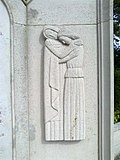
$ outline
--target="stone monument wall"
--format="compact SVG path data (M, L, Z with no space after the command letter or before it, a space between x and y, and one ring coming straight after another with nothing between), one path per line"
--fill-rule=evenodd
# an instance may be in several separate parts
M29 88L29 114L30 122L29 120L30 130L30 155L31 159L37 160L37 157L41 157L41 159L48 160L64 160L68 159L72 160L76 159L77 160L81 159L90 160L88 159L97 160L98 158L98 105L97 80L98 82L97 75L97 22L96 0L85 1L79 0L70 0L72 1L65 0L57 1L51 0L50 2L46 1L33 0L28 6L28 48ZM45 39L42 32L45 25L50 25L59 27L60 29L64 28L65 30L69 29L71 31L75 33L82 39L84 46L84 59L83 66L85 86L85 102L86 136L85 140L76 142L45 142L44 115L44 54L43 48Z
M0 140L5 144L0 146L0 159L5 160L69 160L112 160L112 153L113 102L113 59L111 46L112 42L112 1L106 0L61 0L57 1L53 0L0 0L0 62L0 76L3 75L3 79L0 78L0 94L4 93L0 98ZM48 63L48 55L52 54L52 59L49 55L49 61L51 64ZM49 31L45 32L46 27L50 27ZM49 36L56 36L57 32L57 39ZM59 59L55 59L55 52ZM64 53L65 57L59 57ZM46 68L52 70L46 72ZM50 104L49 110L46 106ZM59 54L55 50L57 47ZM64 61L65 65L60 65ZM66 33L69 29L70 33ZM56 101L58 97L60 101ZM57 116L52 116L57 114Z

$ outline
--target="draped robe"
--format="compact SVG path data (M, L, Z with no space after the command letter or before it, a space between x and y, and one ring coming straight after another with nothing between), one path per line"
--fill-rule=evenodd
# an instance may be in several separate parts
M66 64L59 64L59 58L56 56L49 50L47 46L45 46L44 51L44 99L45 120L45 137L46 141L63 140L63 103L64 77L66 69ZM63 44L56 40L48 39L46 40L50 42L49 45L51 45L56 49L57 49L60 54L63 52L64 48Z

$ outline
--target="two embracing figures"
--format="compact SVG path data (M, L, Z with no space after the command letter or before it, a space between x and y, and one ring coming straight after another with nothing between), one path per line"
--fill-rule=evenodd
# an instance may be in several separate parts
M81 140L85 139L85 95L84 86L83 63L83 57L84 55L83 44L80 38L76 35L69 31L70 30L60 29L55 26L45 26L43 30L43 34L45 38L44 57L44 102L45 124L45 137L46 141L74 141Z

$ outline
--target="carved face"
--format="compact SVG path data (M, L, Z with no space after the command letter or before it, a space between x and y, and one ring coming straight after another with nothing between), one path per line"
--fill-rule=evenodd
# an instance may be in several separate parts
M53 31L54 30L47 29L45 32L45 34L46 38L55 39L57 39L57 32Z
M64 36L59 36L61 37L58 37L60 41L64 44L69 45L71 42L73 40L68 37Z

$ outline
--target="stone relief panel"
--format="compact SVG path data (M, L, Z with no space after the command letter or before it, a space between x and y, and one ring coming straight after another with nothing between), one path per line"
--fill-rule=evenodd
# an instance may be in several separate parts
M77 141L85 139L85 97L84 84L83 63L84 51L83 47L83 43L79 36L75 34L68 30L62 29L57 28L59 27L53 26L45 26L43 30L43 34L45 38L44 55L44 102L45 124L45 137L46 141Z
M10 45L10 21L8 13L4 4L1 0L0 1L0 15L3 15L1 16L0 17L0 56L0 159L3 160L8 160L6 159L12 160L12 118L11 113L12 108L11 99L11 59L10 54L11 56Z

